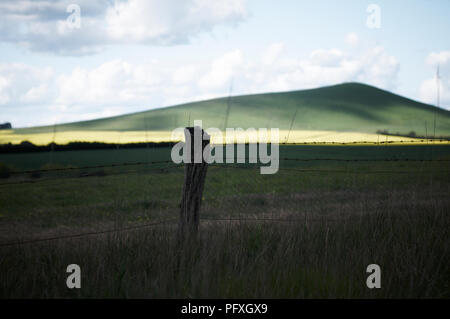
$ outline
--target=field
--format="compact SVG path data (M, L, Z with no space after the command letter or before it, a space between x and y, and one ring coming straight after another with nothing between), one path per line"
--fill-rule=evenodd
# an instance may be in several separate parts
M183 134L174 134L170 131L153 131L149 132L141 131L126 131L122 132L114 131L67 131L56 133L33 133L21 134L10 131L0 131L0 144L19 144L24 141L30 142L36 145L47 145L52 142L58 144L66 144L74 141L81 142L97 142L121 144L126 143L152 142L156 143L163 142L177 142L185 139ZM329 131L281 130L278 134L280 143L357 143L363 143L378 144L382 143L397 144L426 144L432 142L435 144L446 144L450 143L448 140L437 140L377 134L353 132L345 132ZM210 133L211 137L211 142L215 144L221 144L225 142L227 138L239 143L260 142L265 143L270 142L271 134L271 129L265 138L258 134L258 131L251 132L242 130L227 134L223 133Z
M9 178L0 179L0 296L4 298L19 297L53 297L234 298L373 298L450 297L449 242L450 145L320 146L287 146L280 147L280 171L273 175L259 175L258 165L209 165L201 211L199 239L181 248L176 241L177 222L183 182L183 168L170 163L150 164L171 159L169 148L127 149L0 154L0 161L14 172ZM65 287L67 264L79 264L82 272L82 289L70 290ZM382 268L382 289L368 289L366 267L374 262ZM113 166L125 162L131 163L144 162L149 164ZM82 168L100 165L106 167Z

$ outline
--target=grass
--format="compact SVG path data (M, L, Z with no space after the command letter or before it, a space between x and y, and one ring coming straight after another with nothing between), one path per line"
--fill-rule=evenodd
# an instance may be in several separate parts
M301 220L287 223L236 223L202 222L199 241L179 251L175 239L176 226L160 226L132 232L116 233L89 238L67 240L2 249L0 292L2 297L71 297L218 298L374 298L449 297L447 260L449 255L447 202L443 201L442 194L420 196L428 186L401 192L383 193L377 196L365 192L337 194L328 193L339 205L333 205L320 200L320 194L315 194L317 200L290 199L290 211ZM73 291L65 288L65 267L71 263L80 264L82 271L82 290ZM365 266L377 262L382 268L382 290L370 290L365 287ZM331 210L337 215L343 214L343 220L335 222L304 217L304 212L316 218ZM214 214L227 213L226 208L215 209ZM357 212L358 219L352 220L348 214ZM131 206L120 214L130 214ZM277 204L277 215L282 212ZM312 201L316 204L306 209ZM245 209L256 205L252 202ZM266 206L257 204L260 209Z
M79 178L79 172L70 171L33 179L34 183L24 183L0 186L0 243L4 243L142 225L173 217L176 222L128 231L0 248L0 298L100 298L351 298L450 298L448 261L450 256L449 225L450 162L281 162L282 169L275 175L260 175L258 170L244 165L240 168L209 166L202 206L199 238L181 249L176 240L177 219L183 179L183 168L152 170L152 165L107 171L103 174ZM449 146L407 146L370 147L366 146L284 146L280 153L288 157L312 158L321 157L363 159L384 158L449 159ZM54 165L81 165L106 161L136 160L140 157L147 158L147 150L118 150L54 152ZM8 158L19 167L39 167L48 153L1 155L1 162ZM82 288L77 290L66 289L66 266L73 263L80 265L82 274ZM380 264L382 271L382 289L366 288L366 266L373 263ZM277 219L285 221L223 221L229 219ZM31 178L14 176L1 182L12 182ZM156 149L158 158L167 157L167 150Z
M77 167L118 164L127 162L166 161L170 161L170 148L158 147L150 148L121 149L85 150L24 153L16 153L0 154L0 163L13 167L17 170L41 169L45 165L50 163L64 167L71 166ZM300 158L304 159L313 158L361 159L393 159L397 158L404 159L422 160L427 159L450 159L450 144L431 144L429 145L388 145L378 146L370 145L346 146L318 145L280 145L280 158ZM301 167L307 167L316 163L297 163L283 162L282 165L304 165ZM248 154L248 146L245 153ZM223 155L226 156L225 150ZM235 157L237 152L235 149Z
M419 136L424 136L433 131L434 117L436 113L436 136L450 136L450 112L408 99L370 86L357 83L347 83L338 85L309 90L232 97L227 127L278 128L283 131L290 131L292 118L296 114L292 129L296 133L289 137L289 142L303 142L317 139L332 142L335 138L345 141L354 141L365 137L375 142L379 137L375 134L378 130L387 130L391 133L409 134L412 130ZM61 143L79 140L114 142L118 143L131 142L159 141L170 137L169 132L178 127L192 126L194 120L202 120L204 128L214 127L222 129L226 122L227 98L220 98L211 100L191 103L114 117L50 126L22 128L1 132L0 143L12 142L17 143L25 139L41 144L47 144L55 139Z

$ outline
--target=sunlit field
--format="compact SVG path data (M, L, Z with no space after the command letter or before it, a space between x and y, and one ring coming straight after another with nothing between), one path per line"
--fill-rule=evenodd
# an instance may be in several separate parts
M0 131L0 144L19 144L24 141L30 142L36 145L46 145L50 143L63 144L76 141L79 142L97 142L122 144L127 143L142 143L177 142L184 139L183 133L168 131L71 131L23 134L15 132L11 130ZM363 143L382 144L386 143L429 144L427 143L440 144L450 144L449 140L434 140L428 139L365 133L352 132L293 130L279 130L277 141L281 143ZM265 142L270 142L275 136L268 128L266 136L261 136L256 127L255 131L250 131L244 130L231 133L219 132L221 133L211 132L211 142L214 144L226 143L227 139L232 142L244 143Z

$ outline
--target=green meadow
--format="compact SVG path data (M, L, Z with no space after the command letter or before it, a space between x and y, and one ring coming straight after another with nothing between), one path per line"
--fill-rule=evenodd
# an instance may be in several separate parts
M108 165L126 163L147 162L170 161L170 148L164 147L132 148L119 148L113 149L85 150L21 153L0 153L0 162L10 167L13 171L28 170L35 170L53 167L57 168ZM360 160L401 159L424 160L433 160L450 159L450 144L441 144L435 145L431 144L427 145L398 145L368 146L360 145L356 146L342 145L337 146L311 145L279 145L280 158L314 159L318 158ZM281 161L280 166L293 165L322 165L323 163L313 161L306 163L298 163L287 161ZM234 151L235 159L238 154L236 146ZM248 144L245 149L245 155L248 156ZM224 159L227 151L224 147ZM331 166L334 163L326 163Z
M0 160L17 173L0 180L0 296L4 298L54 297L105 298L129 297L142 298L444 298L450 298L448 260L450 256L449 233L450 145L362 146L288 146L281 146L280 157L303 159L337 159L341 161L281 161L279 173L272 175L260 175L258 165L209 165L200 215L199 239L182 247L177 244L176 235L184 172L182 166L171 164L145 164L133 166L80 169L86 166L165 160L170 156L170 148L96 150L14 154L0 154ZM82 289L70 290L65 285L67 264L78 263L82 271ZM373 263L380 264L382 271L382 289L368 289L366 267ZM78 234L85 236L13 245L9 244ZM39 174L16 172L42 169ZM168 221L164 224L144 226L160 221ZM69 167L79 169L51 171Z

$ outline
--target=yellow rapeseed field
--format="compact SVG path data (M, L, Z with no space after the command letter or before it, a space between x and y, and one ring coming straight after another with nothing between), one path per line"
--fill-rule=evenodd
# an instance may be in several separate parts
M11 130L0 131L0 144L4 144L9 143L18 144L25 140L37 145L46 145L52 142L59 144L66 144L70 142L98 142L122 144L126 143L149 142L176 142L184 139L183 132L161 131L68 131L52 133L19 134ZM389 142L390 144L403 143L419 144L428 142L424 139L353 132L298 130L292 131L280 130L278 139L279 143L373 143L375 144ZM257 131L235 131L234 134L225 134L221 132L211 132L211 140L213 144L222 144L224 141L241 143L246 142L265 142L270 141L271 131L268 129L268 133L265 137ZM435 141L432 143L450 143L447 141ZM272 134L274 138L276 134Z

